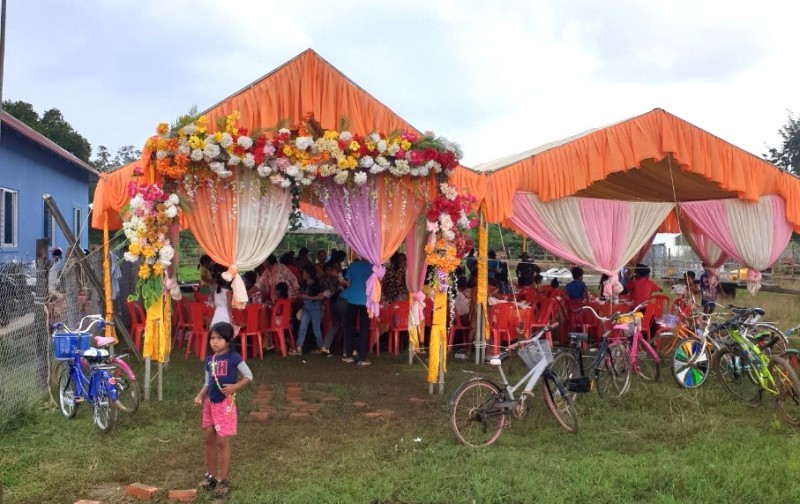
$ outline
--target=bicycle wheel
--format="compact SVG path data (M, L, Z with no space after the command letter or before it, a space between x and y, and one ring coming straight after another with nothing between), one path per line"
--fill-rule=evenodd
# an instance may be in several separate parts
M775 407L780 417L788 424L794 427L800 427L800 381L797 375L788 362L780 357L774 356L770 358L768 369L774 378L778 394L775 397Z
M656 361L654 357L644 348L640 347L637 351L636 357L636 361L640 377L649 382L657 382L660 377L660 363Z
M64 364L60 369L58 381L58 392L60 410L65 417L69 418L73 418L76 414L79 404L75 400L75 394L76 385L73 380L70 367Z
M139 395L138 384L135 378L130 377L121 366L112 363L113 368L109 369L109 373L115 380L115 384L118 395L118 405L121 410L130 414L134 413L138 409L139 403Z
M749 361L738 355L735 355L730 347L724 347L713 353L712 359L712 367L724 389L734 397L740 400L751 403L756 403L760 401L761 397L761 387L756 378L753 376Z
M598 395L602 398L610 398L619 397L626 393L630 384L630 368L627 350L624 345L610 345L602 360L595 371L595 378L597 382Z
M673 378L679 386L690 389L699 387L704 383L709 374L711 359L711 352L708 346L702 342L704 341L692 338L681 342L675 349L673 353L671 370Z
M748 332L748 336L752 339L760 339L764 342L764 346L760 346L761 350L768 355L780 356L785 353L787 349L786 342L786 336L777 328L768 324L757 324L759 323L753 325L752 329ZM773 337L777 340L772 346L768 347L765 344L770 341Z
M665 331L656 334L653 340L652 346L655 349L662 361L665 361L672 353L679 339L677 332L669 331Z
M549 369L565 384L569 383L569 379L579 378L581 377L580 366L576 357L571 351L565 350L559 350L554 357L553 362L549 364ZM570 395L574 398L575 394L573 391Z
M117 414L117 409L115 404L111 399L108 392L108 387L114 387L103 379L97 389L97 394L95 398L93 419L95 426L100 432L105 433L110 432L114 425Z
M578 416L574 404L574 394L567 393L566 386L555 373L545 371L543 377L542 388L546 405L563 429L571 433L577 433L578 429Z
M460 443L473 447L489 446L498 439L506 423L506 410L497 406L501 399L500 389L488 380L484 379L475 379L462 384L454 393L450 403L450 422L456 438Z

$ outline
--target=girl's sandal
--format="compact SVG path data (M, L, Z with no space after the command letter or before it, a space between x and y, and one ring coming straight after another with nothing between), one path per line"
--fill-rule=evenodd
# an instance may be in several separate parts
M215 497L221 498L222 497L226 497L229 492L230 488L230 483L228 479L224 479L217 482Z
M204 478L199 485L201 489L205 490L209 490L213 489L217 486L218 482L210 473L205 473Z

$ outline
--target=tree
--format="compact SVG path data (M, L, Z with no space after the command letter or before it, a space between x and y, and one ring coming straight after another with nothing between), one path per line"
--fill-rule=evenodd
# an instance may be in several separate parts
M796 175L800 175L800 117L795 117L790 110L788 117L788 122L778 131L782 139L782 144L779 149L774 148L770 148L768 153L763 156L773 163Z
M113 156L110 150L105 145L100 145L96 150L95 157L91 162L96 169L102 172L107 171L111 171L116 168L120 167L139 160L141 156L141 151L137 149L132 145L128 145L120 147Z
M3 109L47 138L85 162L89 162L91 151L91 144L71 126L63 116L59 109L53 108L45 111L41 117L36 112L31 104L23 101L3 101Z

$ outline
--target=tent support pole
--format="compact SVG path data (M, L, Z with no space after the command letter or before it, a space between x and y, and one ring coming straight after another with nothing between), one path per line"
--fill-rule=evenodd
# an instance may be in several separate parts
M477 269L478 277L476 301L476 324L475 339L474 343L475 347L475 364L479 364L483 363L485 358L486 336L486 323L487 317L485 312L487 300L488 284L488 266L487 262L488 250L488 229L485 215L486 211L485 202L478 211L478 246Z

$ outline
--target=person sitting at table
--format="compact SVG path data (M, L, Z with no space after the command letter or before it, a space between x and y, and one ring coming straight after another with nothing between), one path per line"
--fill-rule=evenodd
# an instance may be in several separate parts
M498 289L502 295L507 295L511 293L511 287L510 283L508 265L505 261L501 261L499 266L499 270L495 277L497 281Z
M248 296L248 302L252 303L255 302L260 302L260 294L258 291L256 284L258 277L257 273L254 271L248 271L242 275L243 282L245 286Z
M214 281L216 285L216 289L213 296L213 303L215 310L210 325L213 326L219 322L223 322L232 323L232 309L231 305L232 297L231 282L224 279L222 275L226 270L223 266L215 265L213 273Z
M390 258L390 265L387 269L384 277L382 281L382 297L384 303L390 303L408 300L409 295L406 283L406 277L407 259L405 254L396 251Z
M603 274L601 274L599 286L599 296L598 296L600 300L606 300L605 294L604 293L605 285L610 279L609 275Z
M316 276L316 268L309 263L303 271L303 281L299 298L303 303L302 313L300 323L296 348L288 355L296 355L301 356L303 353L303 346L308 328L311 323L317 347L312 353L319 353L323 345L323 337L321 328L322 308L322 302L325 297L331 294L327 291L323 290Z
M573 280L565 286L566 293L569 300L582 300L584 301L588 299L588 290L586 285L583 281L584 272L582 268L575 266L571 271Z
M208 255L201 256L197 267L200 275L198 292L205 294L210 294L214 288L214 280L212 272L215 264Z
M519 255L521 262L517 265L515 270L517 278L517 283L520 288L529 287L533 284L533 280L536 273L535 265L529 261L530 257L526 251Z
M462 326L469 326L470 320L470 308L471 304L470 299L467 295L466 277L458 277L456 294L454 302L456 315L460 320Z
M636 268L635 273L635 279L628 281L627 289L632 303L634 307L650 299L653 293L662 291L661 287L650 280L650 275L651 271L649 267L643 264L639 264Z
M541 274L537 273L536 273L533 278L533 282L532 286L537 290L541 289L543 280L543 276Z
M279 263L275 255L271 254L267 259L267 268L269 271L269 281L275 286L279 283L284 282L288 288L288 297L292 299L296 297L299 290L299 283L296 277L285 264ZM273 302L277 297L275 292L270 292L270 298Z

